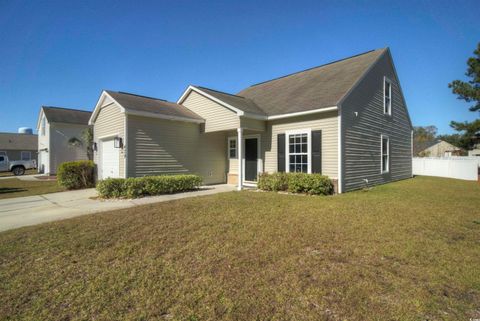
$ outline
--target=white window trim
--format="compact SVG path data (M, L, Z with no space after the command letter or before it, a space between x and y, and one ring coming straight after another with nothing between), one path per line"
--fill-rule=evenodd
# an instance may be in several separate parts
M391 116L392 112L393 101L392 100L392 82L388 77L384 76L383 87L383 112L386 116L387 115ZM385 89L386 91L385 84L388 82L390 84L389 89L389 103L390 101L388 112L386 112L385 95Z
M263 158L261 155L261 135L259 134L252 134L248 135L244 135L242 139L242 173L243 173L242 177L242 181L243 185L249 186L250 185L258 183L256 182L249 181L245 179L245 140L247 139L256 138L257 140L257 182L258 180L258 175L263 172ZM238 144L237 146L237 154L238 152Z
M390 169L390 141L388 136L382 134L381 137L380 152L380 156L381 160L380 165L381 174L389 173ZM387 168L384 172L383 167L383 141L386 137L388 143L387 148L387 161L386 168Z
M307 169L307 173L310 174L312 173L312 165L311 144L311 128L307 128L309 129L301 129L285 131L285 156L286 154L285 161L286 163L285 170L287 173L290 172L290 156L289 141L289 137L290 135L299 134L307 134L307 158L308 162Z
M29 160L33 159L31 157L31 152L29 151L21 151L21 160L24 160L23 155L24 153L28 153L29 158L27 159ZM27 160L26 158L25 160Z
M233 137L228 137L227 154L228 159L238 159L238 147L237 138L232 136ZM236 142L235 149L235 157L231 157L230 154L230 143L231 141L235 141Z

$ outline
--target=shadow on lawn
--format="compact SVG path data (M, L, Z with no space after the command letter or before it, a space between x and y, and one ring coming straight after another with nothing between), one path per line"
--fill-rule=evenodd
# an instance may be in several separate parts
M27 191L26 189L22 188L11 188L7 187L5 188L0 188L0 194L12 193L19 192Z

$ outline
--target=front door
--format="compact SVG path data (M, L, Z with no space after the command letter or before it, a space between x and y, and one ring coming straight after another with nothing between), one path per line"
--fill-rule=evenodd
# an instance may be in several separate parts
M258 138L246 138L245 141L245 181L257 181L258 165Z

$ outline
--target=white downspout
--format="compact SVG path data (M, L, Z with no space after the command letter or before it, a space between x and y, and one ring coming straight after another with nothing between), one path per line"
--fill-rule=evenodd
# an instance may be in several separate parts
M124 122L124 140L123 144L124 160L124 178L128 178L128 151L129 153L128 146L128 116L125 112L124 117L125 115Z
M411 175L412 179L414 177L413 172L413 155L414 157L413 152L413 140L414 132L415 131L411 130L411 155L412 167L412 171Z
M237 148L238 154L237 152L238 162L238 181L237 190L242 190L243 180L243 171L242 160L243 150L242 146L243 136L243 128L237 128Z
M338 183L337 181L338 187L337 193L340 194L343 192L342 186L343 182L343 174L342 169L343 171L342 162L343 161L342 154L342 150L343 152L342 146L343 142L342 141L342 123L341 116L340 107L339 105L337 120L338 118Z

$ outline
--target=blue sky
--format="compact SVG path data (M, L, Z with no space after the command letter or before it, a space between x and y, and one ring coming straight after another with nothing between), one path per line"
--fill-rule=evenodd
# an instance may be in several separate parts
M455 98L447 86L451 80L464 78L467 60L480 40L480 2L476 1L383 1L379 2L359 1L211 1L67 1L0 1L0 131L16 131L21 125L35 128L40 105L49 105L92 110L102 89L125 91L176 101L188 84L195 84L233 93L255 83L373 49L390 46L414 125L436 125L441 133L452 133L448 125L451 120L472 120L479 115L468 111L468 104Z

